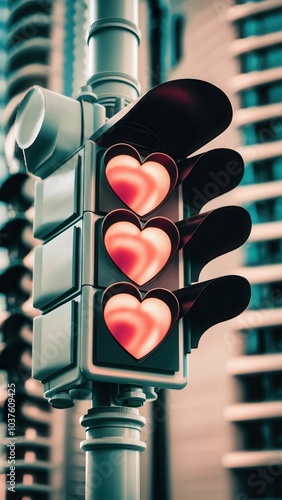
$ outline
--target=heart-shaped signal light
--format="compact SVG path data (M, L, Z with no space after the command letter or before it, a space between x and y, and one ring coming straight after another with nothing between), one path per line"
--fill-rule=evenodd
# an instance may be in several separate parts
M118 283L107 288L103 297L103 311L105 323L111 334L121 347L138 361L142 360L160 346L169 333L177 318L179 309L177 300L172 293L165 289L152 290L145 295L143 300L140 293L136 287L128 283Z
M149 282L161 273L171 260L175 254L179 245L179 233L174 223L163 217L156 217L151 219L142 227L140 221L136 215L129 211L124 209L120 209L109 213L105 218L103 224L103 236L106 249L110 257L120 270L137 285L141 286Z
M143 216L149 214L161 205L167 198L175 187L178 179L178 170L175 161L169 156L163 153L154 153L149 155L143 162L137 150L132 146L125 144L118 144L111 147L106 151L104 159L106 177L111 187L115 193L125 205L138 215Z
M120 282L107 288L102 298L102 308L105 322L111 334L124 350L139 361L154 352L165 340L178 320L186 315L189 315L189 329L185 334L185 353L190 352L191 347L196 348L203 333L213 325L234 317L241 313L248 305L250 298L250 286L247 280L240 276L232 275L222 277L188 286L172 292L166 289L156 288L146 293L143 299L138 289L133 284Z

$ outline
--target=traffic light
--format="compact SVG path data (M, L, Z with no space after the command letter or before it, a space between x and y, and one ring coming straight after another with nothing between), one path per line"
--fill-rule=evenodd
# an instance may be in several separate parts
M91 381L103 381L140 386L183 388L187 382L187 353L197 346L201 335L212 325L235 316L245 309L249 301L250 289L248 282L240 276L228 276L194 284L203 266L211 260L242 245L249 235L251 225L248 213L241 207L226 207L199 213L207 201L229 191L239 183L243 174L243 161L239 154L229 149L217 149L195 156L191 155L223 131L230 124L232 113L230 104L224 93L207 82L186 79L168 82L158 86L102 124L104 112L94 102L92 115L88 106L90 99L85 93L80 100L80 111L95 117L95 105L98 107L98 118L88 141L89 133L81 133L82 121L76 101L60 109L60 96L35 87L28 93L19 110L16 127L19 145L23 148L28 170L43 178L36 185L34 235L44 243L35 249L34 304L44 314L34 319L33 376L44 383L45 395L55 407L72 405L71 397L81 397ZM74 130L70 131L70 123L75 121ZM65 115L61 123L58 117L61 113Z

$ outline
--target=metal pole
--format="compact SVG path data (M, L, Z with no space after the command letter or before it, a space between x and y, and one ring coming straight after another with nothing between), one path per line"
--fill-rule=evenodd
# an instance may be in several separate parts
M86 428L86 440L82 441L81 447L86 453L86 500L140 500L140 452L144 450L146 446L140 439L140 432L145 423L145 418L140 416L137 409L111 405L110 384L95 384L95 397L93 401L93 407L81 420L81 425Z
M152 496L153 500L163 499L164 500L170 500L171 496L171 483L170 464L169 441L169 426L168 395L166 390L162 389L158 391L158 398L153 403L153 414L155 418L156 427L152 436L152 460L153 464L152 479Z
M136 406L141 406L146 400L146 395L141 388L119 387L105 383L93 383L93 407L81 419L81 424L86 430L86 439L81 443L81 447L86 453L86 500L140 500L140 453L147 446L140 439L140 432L145 423L145 418L140 416ZM138 66L138 47L140 40L140 33L138 27L138 0L91 0L90 5L90 27L88 33L89 57L89 78L87 83L98 97L98 103L105 106L107 117L111 116L121 108L139 97ZM153 391L150 389L148 398L152 397Z
M138 81L138 46L140 42L140 32L138 28L138 0L91 0L90 5L90 26L88 32L89 58L89 78L87 84L91 86L93 91L98 97L98 102L107 108L107 117L115 113L116 99L122 100L125 106L140 96L140 85Z

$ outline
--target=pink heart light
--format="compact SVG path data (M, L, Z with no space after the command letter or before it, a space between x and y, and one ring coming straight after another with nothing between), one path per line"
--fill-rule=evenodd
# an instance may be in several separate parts
M109 298L104 307L104 316L105 322L111 334L120 345L131 355L138 360L142 359L159 346L166 336L171 326L172 320L172 314L168 305L158 298L154 297L145 298L141 303L136 296L126 293L120 293Z
M146 158L143 163L141 158L136 149L128 145L119 144L109 148L105 155L105 171L107 179L112 189L121 200L127 206L138 215L143 216L153 211L162 204L175 186L178 178L178 172L177 167L173 159L164 153L153 153Z
M171 243L170 239L166 233L160 229L155 227L147 227L141 231L136 225L126 221L121 221L110 226L105 235L104 240L106 248L111 258L124 274L140 286L154 278L162 269L168 261L171 253Z
M141 224L137 216L128 210L120 209L109 213L104 220L103 227L103 234L105 247L109 255L113 261L125 275L138 285L141 286L155 278L165 267L168 264L178 248L179 238L179 233L175 225L170 221L163 217L156 217L149 220L142 229Z

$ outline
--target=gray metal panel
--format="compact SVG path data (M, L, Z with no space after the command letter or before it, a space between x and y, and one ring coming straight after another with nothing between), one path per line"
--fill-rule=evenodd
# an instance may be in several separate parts
M45 315L35 318L34 322L33 345L33 377L41 381L52 376L56 373L70 367L74 363L75 337L76 326L77 322L75 316L75 302L71 301Z
M83 185L84 183L83 192L83 211L89 211L97 213L96 200L96 192L97 188L96 184L97 174L96 155L99 148L94 142L90 140L86 142L83 152Z
M81 187L80 176L80 156L77 154L46 179L36 183L35 206L34 235L41 239L45 239L52 233L59 230L62 226L66 226L80 215L81 195L80 191Z
M79 290L80 284L80 262L81 246L80 237L81 229L79 224L71 227L54 238L45 244L40 246L35 249L34 267L34 288L33 293L34 307L44 310L51 307L55 303L69 296Z
M81 279L82 285L94 285L95 275L98 271L98 269L95 269L95 262L96 258L95 255L97 244L95 241L95 225L98 218L96 215L90 212L85 212L83 216L83 232L82 255L81 264L82 268ZM102 267L102 264L99 266Z

